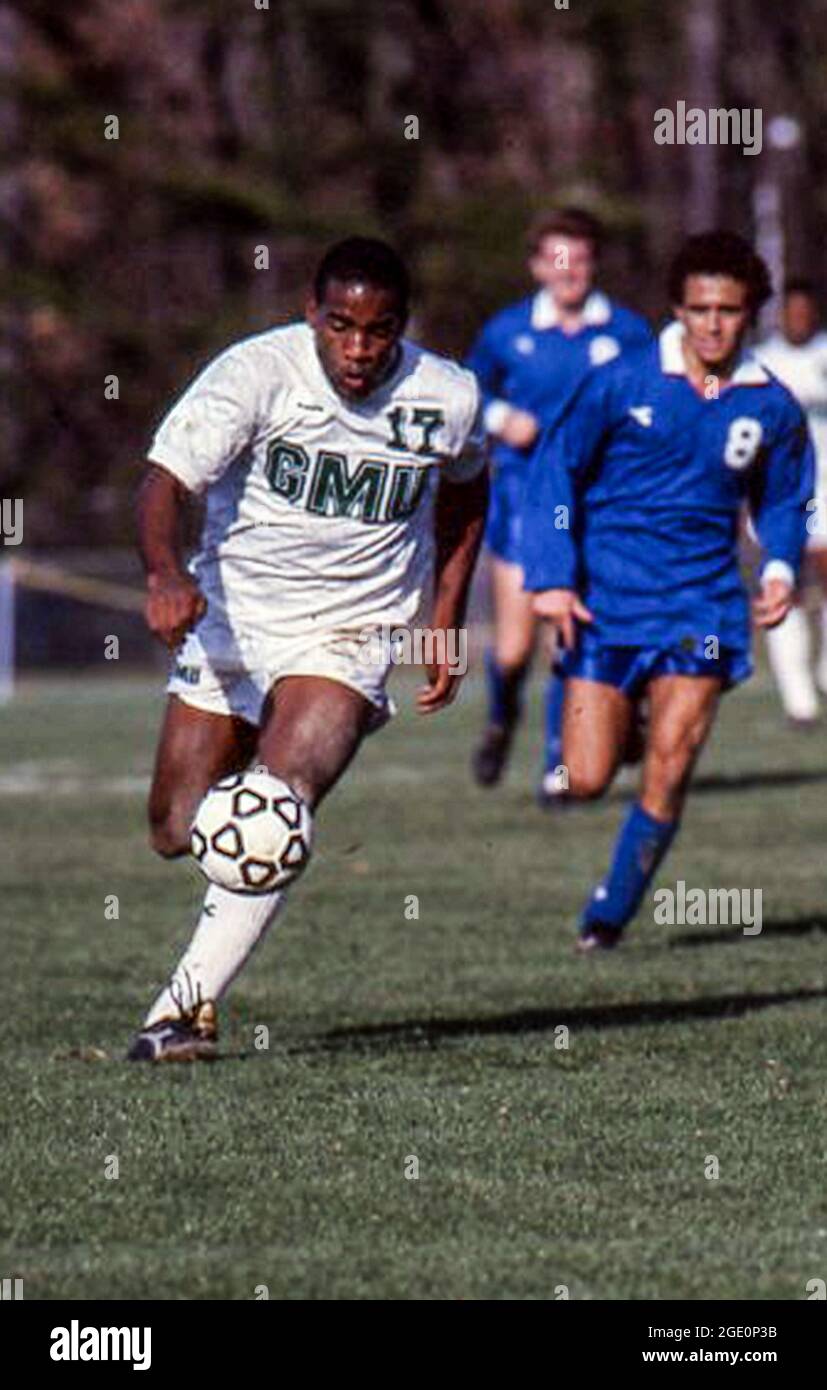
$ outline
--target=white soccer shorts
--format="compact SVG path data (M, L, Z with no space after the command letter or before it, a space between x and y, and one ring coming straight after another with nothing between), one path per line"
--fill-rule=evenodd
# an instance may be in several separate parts
M274 684L287 676L315 676L334 680L360 693L374 708L369 733L380 729L396 711L385 689L391 660L377 659L377 646L363 630L315 632L300 641L264 646L254 658L228 649L226 639L216 642L207 618L187 635L174 658L166 690L190 706L217 714L237 716L256 726L260 725L263 705Z

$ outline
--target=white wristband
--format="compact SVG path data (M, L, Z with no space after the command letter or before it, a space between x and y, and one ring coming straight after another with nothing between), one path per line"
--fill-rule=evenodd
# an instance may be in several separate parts
M792 588L795 587L795 575L790 565L786 562L778 559L769 561L764 567L761 576L762 587L772 580L781 580Z
M512 410L511 406L504 400L493 400L487 406L483 415L483 422L488 433L495 435L499 434Z

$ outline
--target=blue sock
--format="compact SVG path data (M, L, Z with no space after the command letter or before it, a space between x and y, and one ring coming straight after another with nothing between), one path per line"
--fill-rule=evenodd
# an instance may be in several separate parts
M522 711L522 689L526 670L525 666L504 671L497 662L494 653L491 649L487 649L485 656L485 667L488 691L489 713L489 722L506 730L512 729L519 719Z
M545 731L544 772L552 771L562 764L562 720L565 691L565 680L552 669L547 680L545 699Z
M655 820L635 802L618 837L608 876L594 891L584 911L581 921L581 928L597 921L620 930L636 913L645 893L677 832L680 821L663 822Z

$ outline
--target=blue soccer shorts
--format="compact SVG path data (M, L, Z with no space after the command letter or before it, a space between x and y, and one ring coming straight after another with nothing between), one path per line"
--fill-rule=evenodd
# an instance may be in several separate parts
M680 638L675 644L642 647L614 645L603 642L593 631L586 627L581 629L577 646L574 650L563 654L557 669L563 677L577 677L614 686L631 699L639 698L650 681L656 677L674 675L720 677L724 691L730 689L748 678L753 673L749 652L728 648L721 648L717 657L704 656L703 642Z
M522 513L525 478L524 470L518 467L495 470L492 479L485 538L488 549L498 559L515 564L521 564Z

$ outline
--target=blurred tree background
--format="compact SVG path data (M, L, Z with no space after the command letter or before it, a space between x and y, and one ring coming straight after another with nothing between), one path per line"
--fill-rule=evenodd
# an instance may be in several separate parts
M415 333L431 346L461 354L485 315L525 289L523 230L534 210L560 200L581 202L604 216L614 236L603 266L606 286L657 319L664 313L664 265L683 232L719 223L753 235L757 191L768 178L782 189L788 271L819 273L825 221L827 103L827 0L568 0L395 0L0 0L0 109L4 152L0 183L4 427L0 444L1 495L25 498L27 548L130 542L135 472L156 419L201 363L226 342L300 313L307 278L326 243L355 231L386 235L411 259L418 291ZM733 147L657 146L653 112L677 103L763 109L765 149L754 158ZM767 148L766 125L778 113L797 118L802 139L786 153ZM105 377L117 375L119 399L105 399ZM256 269L255 247L269 250L269 269ZM119 139L104 138L110 116L118 117Z

